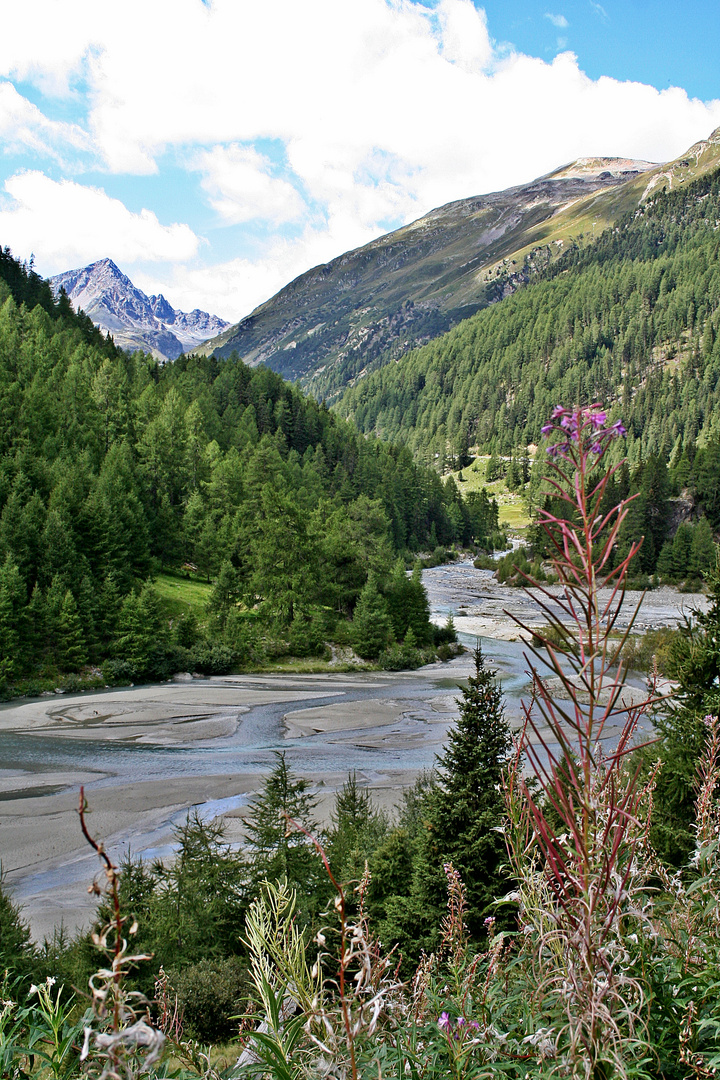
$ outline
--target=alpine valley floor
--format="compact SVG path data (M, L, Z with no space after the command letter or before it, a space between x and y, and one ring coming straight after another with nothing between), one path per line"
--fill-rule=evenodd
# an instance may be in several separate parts
M62 920L70 931L88 922L96 902L87 889L99 869L96 857L82 840L76 811L80 784L84 784L91 809L90 828L117 860L129 851L150 859L172 855L173 830L194 806L205 819L224 818L230 843L241 843L245 807L271 765L274 751L285 750L290 768L311 780L319 800L318 818L327 818L334 793L353 768L383 806L393 807L420 770L431 766L457 713L456 691L473 667L468 653L449 663L431 665L415 672L302 675L249 675L199 679L183 675L171 683L25 701L0 707L0 857L6 882L39 940ZM434 620L441 622L452 612L462 641L471 648L479 634L488 660L501 677L511 724L520 724L522 695L528 684L524 643L508 611L532 626L541 623L536 607L522 591L499 585L488 571L477 571L468 561L423 572ZM705 598L666 588L646 594L636 625L638 630L676 624L693 609L705 606ZM630 695L641 693L642 680L631 679ZM640 594L628 594L627 613L631 612Z

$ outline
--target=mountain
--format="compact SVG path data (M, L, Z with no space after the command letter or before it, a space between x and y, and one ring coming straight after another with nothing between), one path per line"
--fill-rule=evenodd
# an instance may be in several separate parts
M235 349L251 367L260 362L331 400L376 362L384 362L442 334L457 323L513 291L536 268L558 257L572 242L591 239L653 192L687 182L720 162L720 129L675 161L659 165L620 158L582 158L530 183L499 192L449 203L406 226L301 275L245 318L196 351L226 356Z
M436 339L389 364L379 364L344 392L336 408L363 430L406 445L427 461L442 467L448 459L466 458L468 446L507 455L541 441L541 429L557 403L604 401L628 428L627 454L634 464L651 454L694 455L694 446L718 439L720 409L720 168L705 173L689 158L682 174L666 168L662 184L655 181L639 207L636 201L591 243L569 245L557 259L531 273L526 284ZM720 525L720 492L716 518Z
M134 285L111 259L106 258L83 268L58 274L50 279L52 287L57 294L62 286L77 310L83 310L99 328L110 333L118 346L133 351L139 349L151 353L159 360L170 360L194 348L209 337L223 331L229 324L218 317L197 309L187 313L174 309L162 295L148 296Z
M647 162L602 158L582 160L528 184L488 195L451 202L408 225L300 276L246 318L200 349L225 356L235 349L250 366L262 362L285 376L310 386L315 392L332 393L353 380L376 356L394 357L440 334L513 288L511 275L520 270L524 249L541 244L560 213L570 208L591 210L595 195L615 190L655 168Z

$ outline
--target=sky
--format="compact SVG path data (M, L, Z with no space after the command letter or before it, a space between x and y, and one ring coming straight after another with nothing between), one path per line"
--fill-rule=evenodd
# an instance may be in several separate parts
M0 50L0 243L47 276L109 257L140 287L187 311L198 307L235 322L303 271L416 219L443 203L527 182L581 156L614 156L669 161L720 126L720 3L716 0L392 0L70 0L5 0Z

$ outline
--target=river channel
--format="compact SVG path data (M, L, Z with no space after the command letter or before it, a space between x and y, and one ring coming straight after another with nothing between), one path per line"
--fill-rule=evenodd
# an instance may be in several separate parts
M334 673L315 675L255 675L200 679L185 676L165 684L24 701L0 707L0 859L5 880L39 940L62 920L70 930L87 922L95 905L86 888L96 872L96 858L82 843L76 810L80 784L84 784L91 810L90 827L118 860L129 850L148 859L171 855L174 831L193 806L206 820L223 816L229 842L241 843L244 809L281 750L293 771L308 778L318 798L318 817L328 815L333 793L353 769L386 808L394 807L420 770L431 767L457 711L458 687L472 670L469 653L455 660L406 673ZM499 586L489 573L464 562L423 572L434 622L453 614L462 642L471 648L480 636L485 654L502 681L510 723L520 724L522 696L528 685L526 647L507 611L531 626L542 622L532 601L520 591ZM638 618L638 628L676 623L694 607L704 606L704 598L664 589L648 595Z

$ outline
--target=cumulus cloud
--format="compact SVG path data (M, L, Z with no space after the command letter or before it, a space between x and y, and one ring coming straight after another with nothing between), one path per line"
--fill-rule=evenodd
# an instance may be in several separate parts
M21 95L10 82L0 82L0 136L5 154L32 151L58 160L62 158L61 150L89 148L89 137L77 125L48 120L38 107Z
M287 181L272 175L272 162L252 147L233 144L226 146L217 146L198 155L194 166L203 173L202 186L209 194L211 205L227 223L236 224L259 218L277 225L296 220L303 212L304 202L295 188Z
M56 182L39 171L28 171L12 175L4 184L6 197L0 201L0 231L3 241L25 258L32 250L43 273L50 274L108 256L120 262L151 261L185 261L196 254L199 240L188 226L183 224L162 225L153 212L144 209L139 213L130 212L122 202L107 195L103 190L69 181Z
M439 0L431 6L415 0L304 0L263 0L263 4L228 0L125 0L123 6L88 0L27 0L16 8L0 39L0 77L31 80L50 93L83 103L87 135L101 168L120 174L148 175L163 168L168 155L192 177L221 226L263 220L280 233L292 222L296 238L275 240L253 260L230 260L228 274L238 284L234 312L245 314L256 300L256 281L268 288L279 272L297 272L446 202L527 181L577 157L600 154L668 161L720 124L720 101L691 100L683 90L586 77L573 53L563 52L550 62L495 47L484 12L470 0ZM110 214L101 192L95 228L88 236L77 207L74 211L83 241L64 249L76 258L81 247L105 254L131 236L133 251L197 251L197 238L188 225L161 226L155 217L132 214L119 204ZM31 215L24 210L31 183L24 179L21 195L0 220L42 236L34 220L52 222L38 200ZM176 271L187 282L210 282L215 270L198 268ZM270 139L285 150L280 172L262 152ZM36 188L56 208L61 184ZM60 226L54 225L49 243L61 258ZM564 15L550 11L546 17L561 30L568 24ZM154 257L187 261L191 254L168 254ZM65 231L70 246L74 225Z

